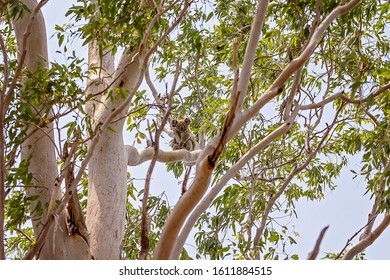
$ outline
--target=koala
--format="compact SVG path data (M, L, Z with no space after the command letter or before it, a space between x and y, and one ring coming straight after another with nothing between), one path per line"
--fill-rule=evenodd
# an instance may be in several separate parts
M171 143L173 150L185 149L189 151L193 151L196 148L197 144L195 137L191 130L189 126L191 122L190 118L186 118L182 120L172 120L171 125L174 133L174 137Z

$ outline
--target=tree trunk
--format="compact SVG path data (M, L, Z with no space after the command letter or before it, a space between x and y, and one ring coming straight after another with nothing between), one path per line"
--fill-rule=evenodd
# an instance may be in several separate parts
M87 227L90 234L91 255L96 259L119 259L124 236L127 192L127 154L123 139L123 127L128 106L125 107L113 120L108 129L98 132L97 137L93 137L89 144L90 149L94 141L99 141L93 150L93 154L88 167L88 195L87 218ZM87 96L92 93L94 97L87 105L87 112L92 118L94 131L99 130L99 126L124 102L123 98L119 96L114 97L114 101L108 97L109 91L116 89L132 89L139 75L139 63L137 59L133 62L129 63L130 54L124 53L114 75L114 58L109 52L100 59L98 45L95 40L89 47L89 68L99 70L90 70Z
M58 175L55 149L53 125L51 122L47 126L40 128L33 132L34 127L29 127L28 130L33 133L22 145L22 160L28 161L28 171L33 177L33 186L26 189L28 197L38 196L38 199L32 201L30 208L34 233L36 237L40 234L45 224L48 213L48 207L51 201L59 200L61 197L61 190L59 186L56 186L56 179ZM37 71L39 67L48 67L48 57L46 32L44 19L40 10L34 15L34 10L37 6L36 0L24 0L23 2L32 12L28 12L24 13L23 17L14 21L13 23L15 30L19 52L19 62L24 64L27 69L31 72ZM57 221L51 229L49 234L39 254L39 259L86 259L90 258L88 246L85 240L80 235L68 235L64 211L56 219ZM51 111L46 106L42 106L41 111ZM24 52L26 52L24 61L20 61ZM33 19L31 27L28 26ZM37 209L43 209L38 212Z

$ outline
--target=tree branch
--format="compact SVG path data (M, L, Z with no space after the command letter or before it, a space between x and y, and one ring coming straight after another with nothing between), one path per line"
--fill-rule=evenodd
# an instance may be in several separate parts
M148 207L148 203L150 188L150 183L154 168L158 158L160 137L169 118L170 114L172 110L172 102L181 69L181 63L179 59L177 59L176 66L176 72L170 93L168 99L168 105L159 127L156 131L154 141L151 139L154 150L154 153L149 167L147 173L144 190L144 194L142 202L141 227L141 249L139 254L139 258L143 260L147 260L147 255L149 248L149 226Z
M49 1L47 0L42 0L35 6L30 15L30 17L23 34L22 41L17 43L20 45L19 51L18 66L16 70L11 84L5 97L4 103L6 108L8 108L12 98L18 79L21 74L24 67L27 51L31 52L35 52L37 48L36 46L32 47L28 47L28 37L30 36L34 21L37 15L40 11L43 6ZM45 66L47 66L47 59L38 54L37 57L33 56L34 58L33 62L28 62L26 66L31 71L37 67L36 65L40 65L34 60L38 57L44 61ZM45 42L40 45L46 49L45 53L47 57L47 43ZM40 36L44 35L44 40L46 41L46 32L37 32ZM18 23L16 22L13 24L15 25Z
M235 136L239 131L243 123L247 123L251 119L271 100L277 96L281 91L281 89L288 79L299 69L303 66L310 57L317 45L317 43L320 39L325 31L336 18L348 12L358 5L362 0L353 0L346 4L338 7L331 12L314 31L307 45L298 58L292 60L279 75L272 84L256 102L254 105L244 112L238 117L233 125L229 139Z
M257 229L255 237L253 241L253 250L255 253L256 258L259 258L259 254L257 252L259 248L260 239L263 233L266 226L266 222L274 204L277 200L284 192L284 191L294 177L307 167L316 155L324 143L332 129L335 125L339 114L343 106L341 106L338 110L331 125L328 126L326 131L324 135L317 146L315 150L311 151L304 163L297 167L293 169L287 178L283 182L276 194L271 197L270 198L262 216L261 222L259 228Z
M319 249L323 238L326 232L329 227L330 226L327 226L322 229L318 238L315 244L314 248L309 254L307 258L309 260L315 260L319 252Z
M5 173L5 147L4 128L5 114L6 110L4 102L5 96L5 89L8 83L8 59L3 39L3 38L0 34L0 46L3 54L4 64L4 75L3 88L0 92L0 260L5 260L4 234L5 214Z
M346 249L350 244L350 243L357 235L371 224L372 224L375 219L376 219L377 215L373 216L375 217L371 217L371 219L369 219L368 223L361 228L350 237L347 241L345 245L338 255L337 255L335 259L337 260L338 259L341 257ZM367 237L368 235L368 234L364 236ZM368 232L371 233L371 230ZM371 228L372 230L372 227Z
M222 177L193 211L183 227L183 228L177 241L173 252L172 259L177 259L180 255L180 253L188 236L196 221L200 216L210 205L215 198L219 193L226 185L229 180L240 170L247 162L264 149L273 141L282 135L289 131L298 113L297 109L285 122L285 123L264 138L257 144L253 147L245 154L241 157L239 161L230 168L226 172Z
M362 104L374 99L383 93L389 90L390 88L390 84L386 84L388 85L383 86L368 96L364 98L360 99L356 99L356 100L348 98L345 94L344 91L339 92L333 95L326 98L319 102L306 105L299 105L300 110L309 110L323 107L324 106L337 99L340 99L347 103L352 104Z
M261 33L264 23L269 0L259 0L256 10L256 14L252 24L251 29L250 35L247 47L245 53L244 59L237 90L240 97L239 98L237 107L237 111L241 111L248 86L251 74L252 69L255 59L257 49Z
M171 151L166 151L159 149L157 159L158 162L167 163L173 162L182 161L188 165L193 165L197 160L199 155L202 150L186 151L188 150L183 149ZM131 145L126 145L125 147L127 155L128 161L128 166L136 166L141 164L152 159L155 153L154 147L149 147L142 150L138 150L138 149Z
M176 242L179 233L184 222L190 213L205 193L209 185L213 167L209 165L208 158L204 158L202 162L197 166L194 181L189 189L184 194L178 202L168 217L162 232L154 254L154 259L158 260L171 259L172 251Z
M390 88L390 84L388 84L386 85L381 87L377 90L365 98L354 100L349 98L344 95L341 96L341 99L346 102L348 103L355 104L360 104L368 102L369 100L373 100L374 99L381 94L389 90Z
M387 213L378 227L366 237L350 248L346 253L343 258L345 260L352 260L357 254L361 252L372 244L384 231L389 225L390 223L390 215L388 214Z

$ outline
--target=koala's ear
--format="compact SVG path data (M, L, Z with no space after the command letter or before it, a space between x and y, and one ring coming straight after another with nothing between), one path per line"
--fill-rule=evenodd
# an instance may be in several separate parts
M174 119L171 121L171 125L172 127L176 127L176 126L178 122L178 121Z
M187 125L189 125L191 122L192 121L188 118L185 118L184 120Z

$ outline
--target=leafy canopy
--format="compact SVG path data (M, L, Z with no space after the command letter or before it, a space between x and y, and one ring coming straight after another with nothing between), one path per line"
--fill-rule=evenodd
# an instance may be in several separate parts
M182 258L240 259L252 258L253 240L269 201L276 194L290 174L306 162L311 151L316 151L315 155L284 189L283 194L271 208L264 232L260 239L260 251L264 259L292 258L297 259L299 255L286 250L286 246L295 245L299 234L289 226L289 221L298 215L295 210L296 202L302 198L313 200L324 199L324 190L337 188L334 182L352 154L362 156L361 168L350 172L367 182L367 193L372 197L379 194L383 198L380 209L387 212L389 208L390 96L388 90L377 96L371 95L390 81L389 33L390 5L388 1L366 1L349 13L336 19L323 35L310 59L300 71L300 77L293 104L310 105L342 91L350 100L367 99L365 103L349 103L339 99L325 106L302 111L288 134L279 137L248 162L225 187L223 191L196 223L194 239L195 253L190 253L189 246L182 252ZM55 122L58 132L59 146L79 133L87 140L91 121L83 109L90 96L85 95L86 62L77 52L68 50L75 39L85 45L98 37L100 54L110 51L118 56L124 49L133 50L138 46L151 19L158 11L140 5L138 0L113 1L98 0L100 17L95 17L96 8L91 1L79 0L66 14L70 22L63 26L56 26L56 33L52 40L58 40L58 52L64 55L64 62L51 62L50 68L27 73L25 82L17 81L17 87L5 119L6 127L6 205L7 255L19 259L33 242L32 231L27 222L29 200L23 190L31 184L31 174L27 173L26 162L18 161L21 143L28 135L24 128L27 123L42 127L48 122ZM238 63L241 67L257 3L253 0L233 1L194 1L180 25L157 49L150 59L149 67L161 97L166 95L166 86L175 74L177 58L181 60L180 89L173 99L175 117L188 117L192 119L192 128L198 138L207 141L218 133L228 109L233 82L233 44L239 42ZM299 56L317 25L338 5L340 1L270 1L243 109L247 109L257 101L291 60ZM212 186L250 149L281 125L287 98L295 85L292 76L285 85L283 91L241 129L240 133L227 144L212 179ZM127 121L127 129L135 145L145 145L145 137L149 134L146 120L161 117L159 106L146 86L138 92L132 102ZM128 216L123 252L125 258L135 259L139 251L139 222L141 210L139 200L143 194L142 184L135 183L129 173ZM172 206L165 194L149 197L149 211L151 218L151 250L156 245L160 232ZM6 43L11 77L17 71L16 46L10 20L19 16L26 9L17 1L13 1L10 12L1 24L0 33ZM173 6L155 22L149 44L155 42L174 20L180 11L180 5L171 1L165 3ZM38 118L32 107L42 102L53 105L54 117L45 112ZM167 163L167 170L180 179L185 169L183 163ZM86 178L80 183L80 198L86 206ZM83 145L77 156L78 161L82 160L85 150ZM4 60L2 56L0 75L5 76Z

